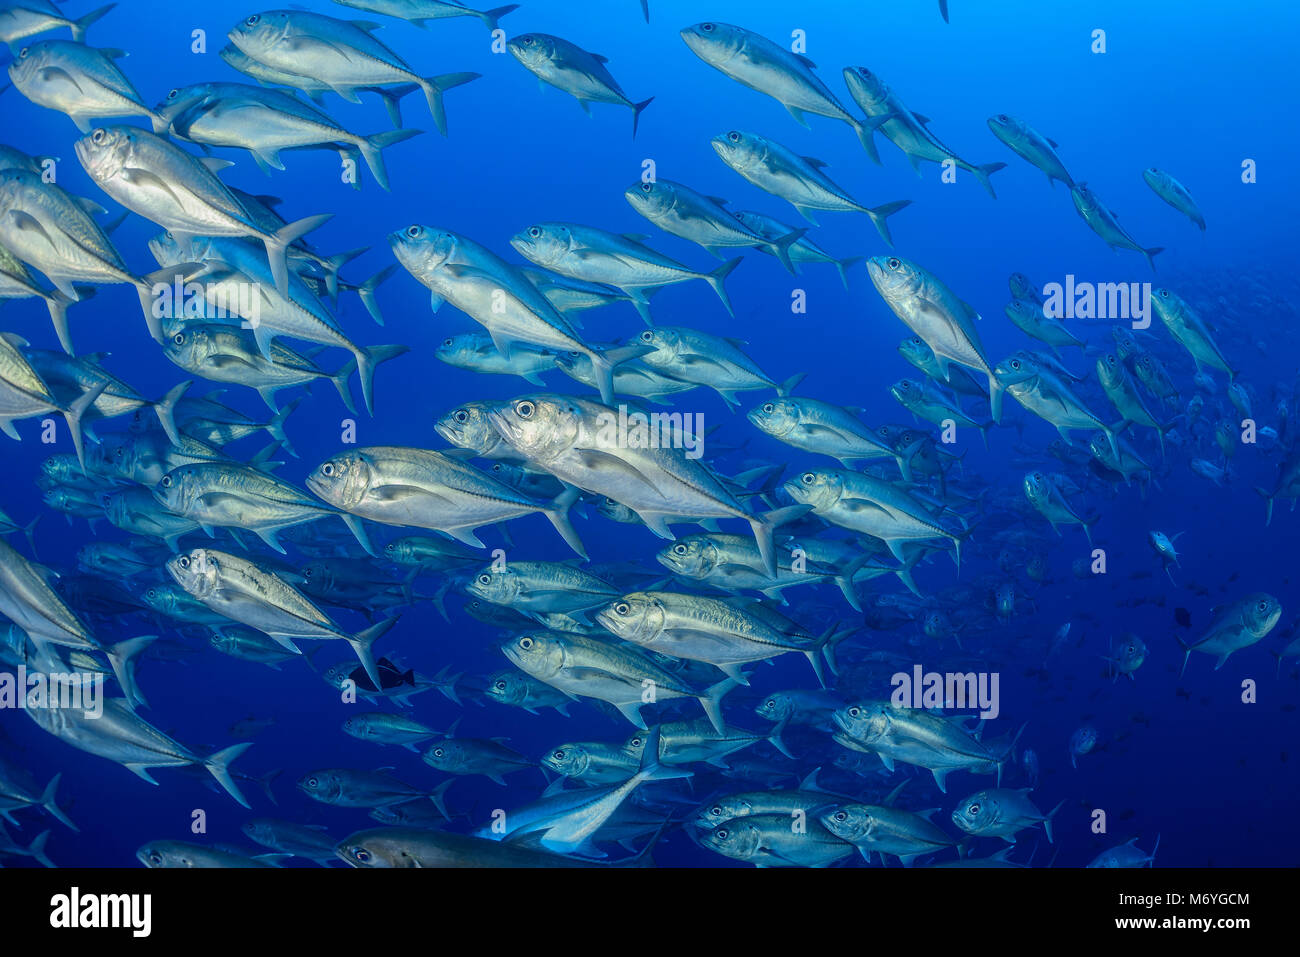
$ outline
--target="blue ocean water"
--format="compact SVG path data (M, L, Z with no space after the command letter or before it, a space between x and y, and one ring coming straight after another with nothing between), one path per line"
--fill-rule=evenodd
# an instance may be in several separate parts
M898 3L651 0L649 25L633 0L528 0L501 21L506 36L545 31L601 54L631 101L652 97L633 140L629 109L595 103L588 118L569 95L539 83L471 17L430 22L427 29L320 1L307 8L334 17L385 20L378 35L423 75L472 70L482 77L445 95L449 136L438 136L418 92L402 101L404 123L428 132L386 151L391 193L361 170L359 192L341 181L338 157L329 150L284 153L285 169L267 178L242 150L214 150L235 163L221 179L250 193L279 195L285 218L334 213L309 239L324 254L370 245L342 274L356 283L394 262L385 236L413 222L455 231L518 263L508 239L531 222L559 220L648 235L649 245L704 272L720 264L697 246L653 228L620 195L645 169L793 225L805 225L789 204L748 184L714 156L709 139L730 129L751 130L825 162L834 181L867 206L912 199L890 222L896 253L930 271L983 315L978 331L993 361L1033 344L1001 314L1011 272L1045 282L1155 282L1197 305L1253 398L1253 419L1286 435L1279 400L1294 408L1297 285L1290 261L1299 204L1285 165L1300 145L1288 112L1297 11L1287 4L951 2L951 24L926 0ZM973 429L962 432L955 481L988 491L959 571L941 554L915 572L929 606L974 616L963 647L923 637L918 619L887 629L865 625L832 583L791 588L784 613L810 624L831 619L862 628L839 648L845 698L888 698L891 670L978 670L1000 674L1001 711L987 735L1015 734L1042 762L1034 800L1044 812L1061 802L1050 847L1041 830L1022 833L1014 861L1075 867L1134 836L1145 850L1160 836L1157 866L1294 866L1300 843L1295 814L1296 666L1271 657L1295 634L1295 517L1280 499L1269 526L1255 485L1271 489L1284 451L1277 443L1235 444L1231 480L1220 488L1189 470L1191 458L1223 459L1211 436L1178 424L1184 443L1162 460L1149 429L1128 436L1155 469L1150 487L1103 480L1075 466L1108 571L1078 579L1071 564L1092 554L1079 527L1057 534L1023 503L1027 470L1072 471L1046 451L1058 434L1010 398L984 449ZM275 806L251 783L245 812L201 775L160 768L153 788L122 767L56 741L17 711L0 711L0 754L42 784L61 771L61 801L79 833L26 809L8 832L23 846L49 825L48 857L60 865L131 866L145 841L170 839L253 848L239 828L255 815L322 826L335 838L375 825L362 810L323 806L293 786L314 768L384 768L425 790L446 780L413 752L353 740L339 726L358 709L299 661L275 670L216 654L199 631L181 632L140 613L88 618L102 643L158 632L190 652L143 658L138 669L149 721L199 752L235 744L231 726L248 717L270 721L235 767L255 777L276 769ZM796 393L860 409L866 424L916 424L889 394L894 381L920 376L896 351L908 332L855 264L845 290L831 265L805 264L796 278L757 250L737 250L745 260L727 281L734 318L702 282L673 285L652 298L656 322L747 340L746 352L775 382L806 372ZM355 420L356 444L445 448L432 423L464 401L586 390L554 371L546 388L450 367L433 358L442 338L482 328L450 306L431 314L427 291L402 269L379 288L383 328L345 291L337 318L359 343L408 343L411 352L378 369L375 416L352 415L325 382L286 424L296 452L276 474L296 484L343 447L344 420ZM707 17L742 26L787 47L798 30L820 77L855 114L839 70L867 65L964 160L1009 164L994 176L995 201L963 170L948 184L933 163L918 177L898 149L877 134L883 165L873 166L845 124L811 115L805 129L774 99L737 84L693 55L678 30ZM228 30L255 8L228 3L157 6L126 0L88 31L91 45L128 51L118 64L150 106L187 83L246 80L217 57ZM534 715L487 701L464 679L461 707L434 691L410 699L413 718L472 738L508 737L511 748L535 758L563 741L625 741L633 725L585 703ZM454 590L444 619L430 601L415 601L375 650L427 676L444 668L472 677L507 668L500 630L468 616ZM120 284L69 310L73 342L146 396L158 396L185 377L150 338L130 287ZM46 511L34 534L39 562L70 576L87 541L129 541L118 529L51 513L34 481L46 456L72 451L61 420L55 447L41 444L37 420L17 423L22 443L5 442L6 481L0 507L20 525ZM1009 112L1053 138L1071 175L1092 187L1142 245L1162 246L1154 276L1138 253L1111 250L1075 214L1068 191L1013 154L988 131L987 117ZM673 400L712 427L705 455L725 475L770 462L797 470L837 464L762 435L742 415L771 393L745 393L736 412L706 388ZM58 184L120 213L77 164L73 122L8 90L0 97L1 141L31 154L58 156ZM1282 602L1279 626L1223 664L1181 648L1209 627L1212 608L1262 591ZM547 782L534 769L509 775L505 788L477 775L456 781L446 798L460 832L537 798ZM882 783L834 770L841 749L824 730L791 732L792 762L763 744L753 753L789 767L788 788L817 766L828 789L856 795ZM574 522L594 562L637 560L653 572L662 541L643 528L610 522L591 507ZM752 705L767 691L817 686L800 654L750 669L752 686L728 697L727 720L757 730ZM839 258L889 253L865 216L823 211L808 237ZM993 779L956 771L941 795L922 771L902 794L900 807L942 809L935 819L956 840L951 810ZM1070 325L1095 351L1065 350L1089 405L1111 419L1093 367L1112 342L1106 323ZM510 522L509 559L565 561L571 554L540 515ZM1193 364L1157 320L1139 339L1165 362L1180 392L1176 415L1196 393ZM1205 233L1159 199L1141 179L1146 167L1166 168L1191 190L1209 226ZM59 348L41 301L6 302L0 326L43 348ZM644 327L630 304L582 313L587 342L625 341ZM692 789L661 805L685 813L691 799L766 787L697 763ZM659 865L735 866L672 828L653 850ZM111 236L127 263L141 273L154 269L146 244L160 229L134 213ZM347 129L369 134L391 125L373 95L351 104L330 93L325 108ZM1149 656L1132 681L1107 674L1108 642L1132 631L1147 643ZM1028 599L1008 621L982 610L989 593L1008 580ZM1172 581L1147 543L1147 531L1182 532ZM1101 746L1071 765L1068 740L1081 725L1097 728ZM1235 417L1218 372L1204 418ZM256 393L231 387L222 399L257 417L266 411ZM1030 543L1007 547L992 533L1009 514ZM347 645L332 642L315 657L321 667L350 660ZM875 670L861 663L872 651L889 651L907 664ZM906 591L890 576L862 586L861 595ZM1046 581L1031 580L1024 565L1032 554L1047 557ZM134 594L167 576L161 567L126 583ZM246 437L229 450L246 461L265 443ZM1048 659L1052 635L1069 622L1068 641ZM416 531L369 526L376 542ZM1003 783L1025 787L1025 771L1013 761ZM1003 842L980 837L971 852L986 857ZM193 30L206 30L207 53L191 53ZM190 833L194 810L206 811L207 833ZM343 609L337 621L359 630L365 617ZM335 369L347 355L331 349L321 363ZM1093 52L1093 30L1105 30L1106 52ZM126 429L126 421L95 424L103 435ZM803 290L807 311L791 311L793 290ZM421 577L416 591L431 594L441 582ZM489 528L489 549L507 544Z

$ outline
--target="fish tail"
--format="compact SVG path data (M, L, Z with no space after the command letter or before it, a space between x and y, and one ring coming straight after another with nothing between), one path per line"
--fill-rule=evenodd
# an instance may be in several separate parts
M391 87L369 87L361 88L380 96L394 128L402 128L403 124L400 109L400 99L420 88L419 84L413 83L407 83ZM311 97L323 105L323 100L318 95Z
M580 498L581 490L575 487L570 486L554 499L546 511L547 517L568 545L586 561L589 557L583 544L572 524L569 515L570 508Z
M771 735L767 736L767 741L782 754L791 760L795 760L795 756L784 741L782 737L782 733L788 724L791 716L788 713L776 726Z
M519 4L511 4L479 12L478 16L490 32L492 32L498 29L500 18L513 11L519 8Z
M306 217L287 224L264 238L264 244L277 291L285 298L289 298L288 281L287 248L295 241L321 225L332 217L333 213L328 213Z
M660 729L657 724L647 733L636 776L637 782L677 779L692 777L694 773L684 768L661 765L659 756L660 746Z
M782 264L791 275L796 275L796 270L790 256L790 249L807 233L807 228L798 228L768 244L767 247Z
M74 300L56 290L51 294L45 297L47 308L61 346L68 355L75 355L71 342L67 316L67 308Z
M988 374L989 382L990 408L990 416L994 424L999 424L1001 419L1004 392L1005 386L991 369Z
M345 406L354 415L356 411L349 385L351 376L357 368L358 364L356 357L347 361L336 373L329 377L335 386ZM279 410L272 406L272 411L278 414Z
M1048 839L1049 843L1054 843L1052 831L1052 818L1060 809L1065 803L1065 799L1062 799L1055 808L1047 814L1043 821L1044 829Z
M148 703L139 690L135 677L135 661L142 652L157 639L158 635L142 635L135 638L117 643L107 649L107 655L116 679L133 711L140 705L148 707Z
M359 660L376 689L382 689L382 683L372 651L372 644L393 627L400 619L401 615L396 615L367 628L353 636L346 639L353 648Z
M397 264L390 264L363 282L356 290L359 297L374 321L381 327L385 325L384 317L379 307L375 292L378 287L394 274L397 269Z
M640 0L641 5L646 23L650 23L650 18L648 0Z
M854 121L853 126L864 149L870 159L877 165L883 165L874 140L874 132L881 125L896 116L894 111L880 116L871 117L864 121Z
M939 0L939 6L941 15L945 23L950 23L949 17L948 0Z
M79 827L75 824L57 804L56 794L61 778L61 772L54 775L42 794L41 799L41 805L48 813L73 831L80 831Z
M974 167L972 171L991 197L995 199L997 198L990 178L992 174L997 172L1006 167L1007 163L997 163L985 164Z
M163 397L151 404L169 440L175 445L181 445L181 438L174 419L175 407L191 384L193 380L186 380L168 391Z
M1260 487L1255 487L1256 493L1266 500L1266 526L1271 525L1271 521L1273 516L1274 496L1269 493L1264 489Z
M610 405L614 402L613 374L616 363L609 355L604 352L593 349L590 353L593 374L603 403Z
M886 219L911 204L911 200L904 200L889 203L873 208L867 208L863 210L875 226L881 236L889 247L893 248L892 237Z
M853 256L842 259L836 261L836 266L840 276L843 285L846 290L848 289L848 278L847 269L861 261L866 257L857 256Z
M776 577L776 561L773 537L775 529L779 526L806 514L811 508L806 505L794 505L769 511L749 519L765 568L769 576Z
M22 528L34 558L38 558L34 533L35 528L45 513L41 512Z
M81 420L86 411L92 408L94 403L110 382L105 379L86 391L67 409L63 413L69 427L83 475L89 474L86 472Z
M321 265L324 275L327 293L331 304L337 305L338 293L338 273L342 266L366 252L370 247L366 246L347 251L325 259Z
M738 256L709 273L704 277L712 287L726 308L729 314L734 318L735 314L724 285L724 280L739 264L743 258Z
M110 3L79 18L69 24L74 41L80 43L84 42L86 31L88 27L99 20L115 7L117 3Z
M250 806L230 773L229 766L235 759L252 746L252 742L243 742L214 753L202 762L204 766L228 794L247 810Z
M285 449L290 454L297 458L297 454L284 431L284 424L288 417L304 400L303 395L294 399L282 410L275 413L270 421L264 427L265 431Z
M734 688L741 684L733 678L727 678L708 688L698 699L705 712L716 731L720 734L725 733L725 723L721 709L721 702L723 697Z
M777 385L777 393L782 397L790 395L793 391L803 380L806 376L806 373L796 373Z
M34 858L46 868L55 868L56 866L47 856L44 849L50 833L48 829L35 838L26 850L26 854Z
M1151 247L1142 249L1142 251L1147 260L1152 271L1155 272L1154 257L1158 254L1164 251L1164 247Z
M638 128L640 115L644 110L655 98L651 97L633 105L633 138L635 139Z
M390 186L382 152L385 148L422 134L422 130L408 129L396 129L357 139L357 145L374 178L383 189L389 190Z
M365 404L369 414L374 415L373 400L373 379L376 367L380 364L410 351L410 347L402 344L391 344L359 348L355 356Z
M422 78L419 84L424 93L438 130L443 136L447 135L446 117L442 94L449 89L468 83L480 77L481 74L470 72L460 72Z

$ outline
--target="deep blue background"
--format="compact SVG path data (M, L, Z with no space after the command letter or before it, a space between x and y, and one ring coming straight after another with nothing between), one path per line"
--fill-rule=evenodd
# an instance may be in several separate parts
M984 123L994 113L1018 114L1057 141L1069 171L1092 186L1143 245L1163 245L1158 278L1194 300L1212 285L1223 350L1244 368L1262 426L1272 420L1271 386L1296 373L1294 230L1300 204L1287 178L1299 145L1291 113L1297 14L1292 4L1184 2L954 3L946 26L931 1L903 3L653 0L649 27L634 0L530 0L502 22L509 37L532 29L560 35L603 55L632 100L654 96L633 142L629 110L596 104L589 120L569 96L539 84L470 18L432 23L427 31L389 20L379 36L423 74L476 70L483 78L446 94L450 137L438 137L418 92L404 102L405 124L431 131L387 152L391 194L363 174L360 193L340 183L333 152L285 153L286 171L267 179L242 152L224 180L252 192L281 194L287 218L332 210L337 216L309 238L323 252L372 245L344 274L357 281L392 262L384 235L415 220L465 234L514 260L507 238L534 220L566 220L652 235L651 245L704 270L717 265L702 249L652 229L621 197L650 157L661 175L798 225L790 206L749 186L715 157L708 139L731 128L754 130L829 163L829 175L867 205L913 198L891 222L898 253L926 266L984 314L981 335L995 358L1027 344L1001 313L1012 270L1036 280L1151 281L1141 256L1108 251L1075 215L1068 192L1003 148ZM1241 479L1220 490L1190 474L1183 454L1145 502L1135 487L1091 502L1104 513L1095 535L1111 556L1108 576L1075 583L1069 563L1087 553L1077 528L1047 542L1057 583L1033 589L1038 609L996 633L994 641L1027 635L1044 646L1061 622L1074 620L1077 637L1044 679L1020 674L1037 659L1002 666L1003 732L1029 719L1023 740L1044 762L1040 807L1068 799L1057 819L1058 866L1082 866L1100 849L1137 834L1144 849L1161 833L1160 865L1295 865L1300 836L1294 805L1295 668L1273 677L1277 633L1212 672L1212 658L1194 656L1180 687L1172 608L1188 607L1199 630L1213 605L1259 589L1282 599L1284 631L1296 615L1295 518L1281 502L1270 528L1251 485L1272 485L1275 460L1243 447L1233 461ZM870 423L909 421L887 388L914 371L894 350L907 333L857 267L845 292L833 268L812 263L795 282L771 258L750 251L729 281L735 320L701 282L666 289L653 300L658 321L749 339L750 353L775 380L806 371L804 394L865 409ZM327 825L336 837L372 825L363 812L325 808L296 793L291 783L312 767L395 765L403 779L432 788L442 777L406 751L370 748L339 730L350 709L305 666L273 671L203 650L187 664L148 662L140 670L153 721L195 747L230 744L227 727L249 714L276 720L236 766L253 773L283 766L277 811L250 788L256 813ZM813 116L804 130L773 100L735 84L694 57L677 30L706 17L737 23L781 42L802 28L821 76L847 105L840 68L864 64L886 80L965 160L1005 163L993 202L969 175L945 186L930 163L918 180L899 151L878 137L885 166L872 166L844 124ZM65 864L133 865L135 848L150 838L187 838L191 809L207 809L210 840L244 844L237 827L251 815L176 771L158 770L159 788L48 737L21 715L0 713L1 749L43 781L60 769L80 835L54 824L48 853ZM361 343L409 342L413 352L378 371L375 419L359 419L359 443L443 447L431 422L464 399L504 398L529 390L526 383L449 369L431 354L445 334L481 330L453 308L431 316L425 290L401 271L379 293L388 327L376 328L354 297L345 296L340 321ZM91 44L130 50L120 64L150 105L174 87L206 80L244 81L217 57L226 30L256 7L229 3L157 5L125 0L89 32ZM112 351L107 367L152 396L179 380L148 336L130 288L109 286L70 314L78 351ZM426 605L410 611L380 647L429 675L445 665L482 674L505 665L493 634L452 603L451 626ZM577 705L570 718L467 706L462 733L505 736L530 755L566 739L622 740L632 728ZM59 155L59 184L112 206L75 163L73 123L8 91L0 99L4 141L32 153ZM965 467L1010 497L1056 433L1008 402L1008 418L1026 421L1022 441L1006 428L970 448ZM330 388L319 388L288 424L300 456L280 472L295 482L338 447L340 423L348 414ZM720 464L736 472L751 458L803 462L701 389L679 402L748 450ZM4 510L23 521L43 506L32 479L46 454L30 421L21 444L5 442ZM653 556L661 544L648 533L610 524L595 514L577 523L594 561ZM456 784L450 802L463 811L524 804L541 790L540 774L512 775L509 792L479 778ZM824 212L812 239L839 257L884 251L865 217ZM1146 188L1140 171L1152 165L1170 170L1193 191L1210 226L1204 235ZM1136 683L1101 676L1107 639L1132 629L1151 647ZM88 527L48 515L37 532L42 561L69 570ZM1149 528L1183 531L1180 581L1204 584L1208 598L1169 585L1144 541ZM543 518L513 523L519 556L562 559L567 551ZM6 304L2 327L57 349L41 303ZM584 314L588 340L624 339L642 326L630 306ZM327 109L349 129L369 134L389 126L373 96L356 106L328 94ZM133 215L112 237L134 269L153 269L145 243L157 227ZM1085 718L1119 743L1070 767L1065 742ZM729 864L673 833L655 855L663 863ZM807 664L791 657L757 675L759 689L808 685ZM416 718L443 728L461 711L435 693L417 698ZM946 812L988 779L955 774L942 805ZM918 573L925 589L952 585L953 566L940 560ZM1166 350L1185 399L1192 395L1190 362ZM1110 834L1097 839L1087 831L1092 807L1111 812ZM988 554L962 568L963 583L993 571ZM808 314L790 314L791 287L808 291ZM1242 679L1259 681L1259 704L1240 704ZM317 1L308 8L343 18L369 15ZM17 838L25 843L46 824L29 812ZM1240 183L1243 159L1258 161L1259 184ZM208 31L208 53L190 53L192 29ZM1107 30L1108 53L1090 53L1092 29ZM834 589L809 594L849 615ZM141 633L144 624L123 622L104 637ZM251 414L265 411L253 393L236 397ZM800 766L828 763L834 744ZM1117 605L1143 595L1165 604Z

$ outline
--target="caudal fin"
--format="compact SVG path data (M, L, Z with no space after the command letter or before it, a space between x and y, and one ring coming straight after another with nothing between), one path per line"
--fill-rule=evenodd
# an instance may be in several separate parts
M192 380L186 380L168 391L162 398L152 403L155 412L169 440L175 445L181 445L181 437L174 420L174 414L176 405L192 383Z
M482 75L472 72L458 72L423 78L420 83L437 127L442 136L447 136L445 109L442 96L445 91L470 82Z
M41 805L48 813L73 831L80 831L79 827L72 822L58 805L56 792L61 779L61 772L55 774L43 792L41 799Z
M874 133L877 128L887 121L896 117L898 113L890 112L879 116L870 117L863 121L853 121L853 125L861 144L869 157L875 165L883 165L874 140Z
M776 561L773 537L774 530L781 525L794 520L808 513L812 508L807 505L793 505L767 512L749 519L767 574L776 577Z
M395 263L384 268L363 282L356 290L359 297L370 315L379 326L384 326L385 322L375 294L376 288L393 275L398 267Z
M396 129L361 138L357 141L357 145L371 172L377 183L385 190L390 190L388 177L382 152L385 148L422 134L423 130L413 129Z
M144 650L157 639L158 635L144 635L117 643L107 649L107 655L118 683L128 703L133 710L141 706L148 707L148 702L139 690L135 676L135 661Z
M252 742L243 742L217 752L203 761L204 767L208 770L227 793L246 809L250 807L234 780L229 769L229 765L246 750L252 746Z
M68 425L83 475L87 474L85 463L81 422L82 418L86 411L90 409L109 384L109 380L104 379L88 390L69 407L63 413Z
M382 687L381 681L372 651L372 646L375 641L393 627L400 619L400 615L395 615L368 628L347 639L376 689Z
M990 179L992 174L1006 167L1006 163L999 162L981 165L974 168L973 172L977 178L992 198L997 198Z
M807 233L807 228L798 228L767 244L766 248L777 258L791 275L796 275L796 270L790 256L790 249ZM847 282L845 278L845 284L847 289Z
M519 8L519 4L511 4L476 13L491 33L498 28L500 18L513 11Z
M905 200L888 203L874 208L863 209L869 217L888 246L893 248L893 243L887 220L887 218L911 204L911 200Z
M95 10L73 21L70 25L73 41L80 43L84 42L86 31L88 27L103 17L118 4L112 3Z
M285 298L289 299L287 255L287 249L291 244L333 217L332 212L303 218L285 225L277 230L274 234L266 236L263 241L266 249L268 260L277 291Z
M357 368L364 400L368 413L373 416L374 412L373 401L373 379L376 367L380 364L410 351L410 347L402 344L382 345L358 348L356 355Z
M743 257L736 257L709 273L704 277L713 288L730 315L734 318L735 314L724 285L724 280L742 261Z
M653 101L654 97L651 97L643 101L633 105L633 138L635 139L638 128L640 115L649 104Z
M570 507L580 498L581 490L574 487L569 487L553 500L546 512L547 517L568 545L585 560L589 557L583 544L572 524L569 515Z
M1153 247L1143 249L1142 251L1147 260L1149 265L1153 272L1155 272L1154 257L1158 254L1164 251L1164 247Z

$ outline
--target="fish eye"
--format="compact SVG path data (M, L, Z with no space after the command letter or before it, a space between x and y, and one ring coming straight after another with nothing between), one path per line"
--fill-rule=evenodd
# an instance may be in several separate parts
M968 806L967 813L971 815L976 815L980 812L981 808L980 804L976 803L972 803L972 804Z
M673 547L673 553L680 555L685 555L688 551L687 547L683 544L678 544Z
M191 561L188 556L181 556L179 559L179 565L184 569L189 567Z
M737 131L733 131L728 134L728 139L732 142L737 144L740 140L740 135Z
M159 865L163 863L163 856L157 852L150 852L149 857L152 864ZM22 52L25 54L25 50Z
M179 89L173 89L167 94L167 99L170 100L174 99L179 96Z
M529 35L524 36L526 37L521 38L521 42L526 46L531 46L534 42L534 38Z
M847 813L842 810L837 812L834 816L834 820L841 822L846 821L848 817Z
M502 691L506 690L507 686L505 680L499 680L495 682L494 686L496 690Z
M715 28L714 24L706 22L707 23L702 24L701 27L702 32L709 33L713 32Z
M540 238L542 234L540 228L535 226L528 229L528 234L530 237L535 239Z
M353 855L358 862L365 863L371 860L371 854L366 849L358 848L354 850Z
M556 750L553 754L553 758L556 760L562 760L565 755L564 749L559 749L561 750Z
M720 815L724 813L723 808L719 805L715 805L710 809L710 813L714 815Z
M406 233L410 238L417 238L423 233L422 227L418 225L412 225L407 228Z
M1162 298L1166 299L1170 297L1170 291L1166 288L1161 288L1157 294Z
M889 268L895 270L899 269L901 265L901 261L897 258L891 257L886 264Z
M170 488L172 484L172 480L170 475L165 475L161 480L160 484L165 488Z
M520 639L518 643L520 648L527 650L531 649L533 647L534 643L533 639L529 637L525 637Z
M103 129L95 129L91 136L92 141L96 144L103 144L107 136L107 135Z
M773 403L767 403L762 407L762 411L769 414L773 412L775 407Z
M173 342L178 345L183 345L185 341L185 334L178 332L173 337Z
M515 411L520 418L527 419L531 418L535 411L535 405L530 401L525 400L516 404Z
M728 830L724 829L719 829L716 833L718 839L724 841L728 838L729 834Z
M997 119L1001 122L1007 122L1009 118L1006 114L998 114Z
M615 613L621 616L625 616L629 614L631 610L631 608L629 604L625 602L620 602L614 606Z
M452 415L456 422L462 423L466 422L469 417L467 411L463 409L457 411Z
M801 481L806 485L812 485L815 479L813 473L806 473L801 477Z
M307 779L307 786L313 788L317 787L319 783L317 778L313 776Z
M245 23L250 26L257 24L260 20L260 15L254 14L245 19Z
M773 709L776 707L776 703L775 699L769 699L764 703L764 707L769 709Z
M850 708L849 708L847 713L851 717L858 717L861 713L861 709L855 706Z
M1261 612L1265 612L1268 608L1268 602L1266 601L1262 600L1257 603L1257 609Z
M1021 364L1019 360L1014 359L1009 363L1012 369L1017 370L1021 368Z
M440 748L435 748L432 752L434 756L438 757L442 757L444 754L444 749Z
M639 737L633 737L629 743L633 748L637 748L642 747L643 743L642 739Z
M453 345L453 338L449 337L443 341L443 346L446 347Z
M640 335L641 340L645 342L649 343L653 341L654 336L653 332L649 330L644 330Z
M478 576L478 583L485 585L489 584L491 580L491 576L485 573Z
M653 188L652 184L647 182L641 185L641 190L646 193L650 193Z
M327 477L332 477L335 472L335 467L330 463L326 463L321 468L322 474Z

